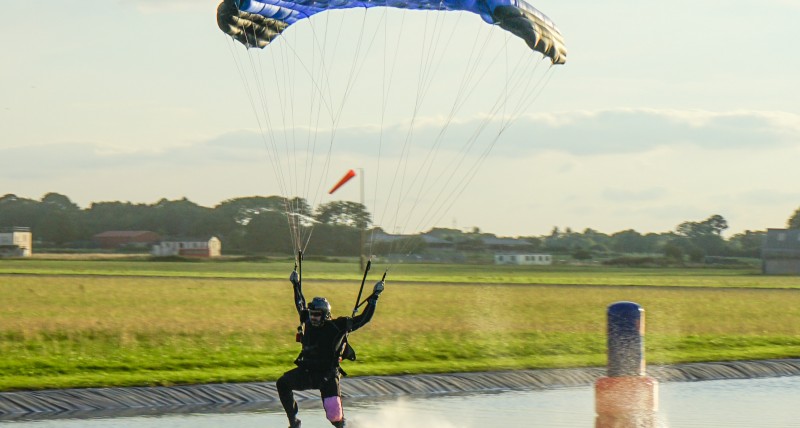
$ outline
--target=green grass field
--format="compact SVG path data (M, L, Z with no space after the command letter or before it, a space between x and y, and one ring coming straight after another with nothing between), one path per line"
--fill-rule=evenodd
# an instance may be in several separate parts
M392 267L374 321L351 336L359 361L343 363L350 375L469 371L526 368L597 366L605 364L605 307L614 301L628 300L643 304L647 318L646 354L650 364L704 361L800 357L800 277L766 277L747 269L626 269L595 267L557 267L537 268L436 265L401 265ZM179 262L55 260L0 260L0 390L126 385L146 385L273 380L290 367L299 349L293 338L296 320L288 276L292 262ZM361 275L352 264L309 262L304 267L306 296L324 295L334 303L334 315L348 315L356 298ZM382 274L382 266L375 264L368 287Z
M757 268L698 268L688 269L666 268L620 268L600 266L573 266L569 265L535 266L454 265L442 264L396 264L389 267L389 278L395 281L450 283L614 285L682 286L693 287L789 288L800 289L800 278L788 276L763 276ZM259 279L287 279L293 262L289 259L267 262L207 261L199 262L178 262L150 261L133 257L124 259L94 260L80 260L58 259L0 260L0 274L123 276ZM304 276L310 280L360 280L361 276L356 263L307 262ZM377 262L374 266L372 276L379 276L386 267Z

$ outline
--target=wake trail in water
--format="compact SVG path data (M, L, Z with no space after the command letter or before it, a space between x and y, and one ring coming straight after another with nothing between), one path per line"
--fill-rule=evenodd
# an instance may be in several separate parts
M403 399L389 404L384 405L377 414L355 416L351 419L353 428L406 428L410 427L419 428L472 428L472 426L448 421L446 416L439 413L432 409L428 410L416 408L411 408Z

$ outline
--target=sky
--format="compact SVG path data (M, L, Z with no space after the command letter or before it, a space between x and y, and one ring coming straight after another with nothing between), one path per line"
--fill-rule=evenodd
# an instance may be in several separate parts
M386 230L409 233L435 226L482 230L504 236L546 235L555 227L612 233L627 229L658 233L670 231L683 221L700 221L719 213L729 222L728 236L745 231L781 227L800 205L800 103L800 57L795 43L800 37L800 0L619 1L533 1L534 5L554 20L564 37L569 54L565 65L549 67L536 57L535 101L514 113L512 125L495 139L491 128L508 116L506 107L490 120L488 140L460 161L458 185L424 193L421 176L446 174L449 161L459 159L458 148L483 121L494 100L533 93L513 78L519 59L535 58L522 42L468 14L449 14L427 63L411 54L435 23L424 13L351 12L335 24L294 25L269 49L246 51L218 30L215 20L216 0L117 0L47 3L0 0L0 16L9 17L0 29L0 192L38 200L48 192L62 193L84 208L100 200L144 203L183 198L210 207L231 198L296 192L317 204L339 199L360 201L360 187L352 184L331 196L313 189L331 186L349 167L364 173L367 207ZM453 93L480 39L494 43L481 48L489 75L465 92L472 97L452 119L447 119ZM293 144L321 141L313 156L284 156L270 151L270 140L291 135ZM431 88L416 116L403 96L417 92L420 75L429 72ZM325 82L330 98L322 102L303 75L314 77L324 61L332 72ZM365 45L343 43L316 56L310 40L324 31L328 40L365 41ZM394 61L390 108L380 102L387 58ZM449 125L434 159L424 157L443 122ZM401 210L434 213L417 222ZM340 111L334 131L323 112ZM367 47L366 42L385 33L397 36ZM242 77L255 60L263 71ZM490 147L491 151L476 165L477 154ZM268 111L275 123L260 119Z

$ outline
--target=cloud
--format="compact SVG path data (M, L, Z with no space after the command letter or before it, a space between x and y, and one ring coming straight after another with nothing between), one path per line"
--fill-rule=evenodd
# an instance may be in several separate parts
M535 114L520 118L499 146L499 150L507 154L532 151L550 150L567 152L578 155L593 155L644 152L658 147L691 146L715 150L760 149L800 143L800 115L781 112L750 111L716 112L685 110L618 109L586 112L567 112L556 114Z
M441 133L446 121L436 117L418 121L411 134L407 124L398 123L386 126L382 136L376 128L354 127L338 130L335 150L354 153L377 153L377 141L383 140L382 154L399 155L406 143L416 148L455 152L468 152L477 156L490 148L492 155L514 156L553 151L585 156L622 154L647 152L660 147L693 147L708 150L760 150L800 144L800 115L782 112L760 111L742 111L716 112L693 110L616 109L610 110L564 112L556 114L532 114L521 117L498 138L502 123L497 119L484 123L484 118L476 117L447 124L445 131Z
M440 170L456 164L472 165L476 159L491 151L491 158L521 157L550 152L559 152L575 156L590 156L646 153L661 147L679 151L689 148L711 151L761 151L800 146L800 115L778 112L748 111L723 112L635 109L588 111L525 115L497 140L499 122L491 123L479 135L474 132L481 127L480 117L453 123L441 134L443 119L430 118L411 130L407 124L397 123L385 127L382 133L377 127L355 126L338 129L332 148L330 130L278 129L263 136L255 130L242 130L222 134L206 140L184 145L162 146L157 150L122 149L86 142L0 148L0 158L23 160L6 166L0 172L0 178L23 174L42 176L60 174L70 170L102 169L149 166L203 167L210 165L271 165L270 155L281 161L303 161L309 152L324 159L329 150L335 158L357 157L362 164L379 159L390 161L406 158L419 163L431 155L427 162L435 162ZM610 200L638 200L658 197L663 189L654 187L640 190L607 189L603 195ZM288 147L280 141L290 141Z
M230 163L241 165L265 161L266 153L257 134L251 132L242 131L221 135L209 140L190 145L174 146L156 150L152 149L119 148L95 143L79 142L0 148L0 159L16 159L20 161L7 163L0 171L0 178L39 178L58 177L71 172L105 171L126 168L160 167L172 169L176 167L194 169L206 166Z

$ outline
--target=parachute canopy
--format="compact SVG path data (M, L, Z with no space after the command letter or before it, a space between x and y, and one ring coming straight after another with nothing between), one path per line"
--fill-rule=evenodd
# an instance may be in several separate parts
M530 48L543 54L555 64L565 64L567 54L561 34L550 19L524 0L371 0L367 1L343 0L300 0L296 1L280 0L223 0L217 11L218 26L225 32L246 46L263 48L289 26L296 22L328 9L367 8L379 6L407 9L466 11L478 14L489 24L495 24L524 40Z

